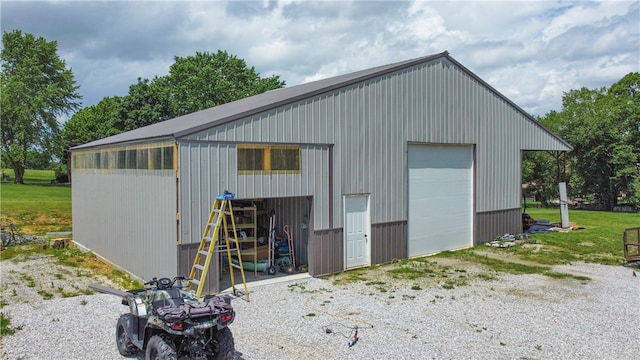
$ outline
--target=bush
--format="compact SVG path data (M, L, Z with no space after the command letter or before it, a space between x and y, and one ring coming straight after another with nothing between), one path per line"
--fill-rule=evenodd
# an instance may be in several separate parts
M68 183L69 179L67 169L67 165L58 163L54 163L56 164L52 164L52 168L54 171L56 183Z

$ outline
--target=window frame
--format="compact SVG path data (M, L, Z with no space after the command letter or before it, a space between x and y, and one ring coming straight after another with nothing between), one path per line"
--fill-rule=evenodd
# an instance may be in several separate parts
M274 145L252 144L239 144L237 147L237 170L239 175L252 175L275 174L302 174L302 166L301 145ZM280 169L276 170L272 169L272 150L293 150L297 151L297 167L294 169ZM240 169L241 155L242 150L260 150L263 152L262 161L262 169Z

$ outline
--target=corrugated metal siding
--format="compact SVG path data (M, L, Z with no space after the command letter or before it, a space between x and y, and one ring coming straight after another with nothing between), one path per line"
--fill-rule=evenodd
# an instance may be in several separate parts
M476 210L482 212L519 206L520 152L522 147L552 150L566 150L566 146L479 82L446 59L438 59L431 62L349 86L188 136L189 140L212 141L333 144L334 159L333 178L335 189L332 195L333 227L342 227L341 195L355 193L371 193L372 224L407 220L406 195L407 179L406 160L407 142L477 144ZM324 202L314 201L317 230L327 228L330 223L321 217L327 215ZM271 193L260 194L266 197L278 197L276 189L270 189ZM312 174L317 177L326 176L326 171ZM316 197L325 193L315 192ZM256 179L259 184L264 179Z
M511 209L489 212L476 213L476 236L475 245L482 244L493 240L496 236L500 236L504 234L516 234L521 232L522 228L521 209Z
M188 142L179 144L180 172L180 193L181 243L199 242L202 230L210 212L215 196L222 193L225 189L236 193L236 199L244 199L309 196L317 194L315 200L314 223L326 227L328 223L329 189L329 179L326 175L329 171L329 147L317 145L301 145L303 167L301 174L245 175L239 175L237 169L237 153L235 144L221 143Z
M371 245L371 260L372 264L379 264L391 262L395 259L407 258L407 222L392 222L394 223L372 224Z
M177 271L176 246L177 229L176 222L176 179L174 170L113 170L107 171L98 171L73 172L73 187L72 208L74 240L117 265L143 279L163 276L168 277L175 276Z
M178 274L188 276L190 273L199 247L199 243L192 243L188 244L180 244L178 247ZM203 290L203 294L215 294L219 292L220 280L219 270L220 266L219 257L215 255L212 259Z
M344 256L343 233L342 229L328 229L330 230L315 231L310 239L309 248L309 265L308 270L310 275L314 276L318 276L330 274L342 271L344 268Z

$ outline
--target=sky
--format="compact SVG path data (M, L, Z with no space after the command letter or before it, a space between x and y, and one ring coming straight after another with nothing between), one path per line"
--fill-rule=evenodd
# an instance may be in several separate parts
M214 53L223 50L244 60L263 77L277 75L290 86L378 66L448 51L451 56L530 114L541 117L552 110L561 111L563 93L584 87L591 89L610 86L630 72L640 72L640 1L490 1L231 1L2 1L0 5L0 21L2 33L16 29L57 42L59 55L73 71L84 106L95 105L104 97L125 96L136 79L167 75L176 57L188 57L200 52Z

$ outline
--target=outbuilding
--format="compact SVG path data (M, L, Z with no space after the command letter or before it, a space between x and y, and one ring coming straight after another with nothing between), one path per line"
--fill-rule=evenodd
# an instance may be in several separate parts
M240 213L255 225L255 237L262 238L271 213L275 213L275 228L282 229L287 224L294 240L297 261L313 277L401 259L469 247L492 240L498 234L521 232L521 157L525 150L569 151L572 147L445 52L271 91L78 146L72 149L73 241L131 273L145 279L176 274L188 274L215 196L226 190L233 192L247 210ZM209 289L219 289L220 266L210 267Z

